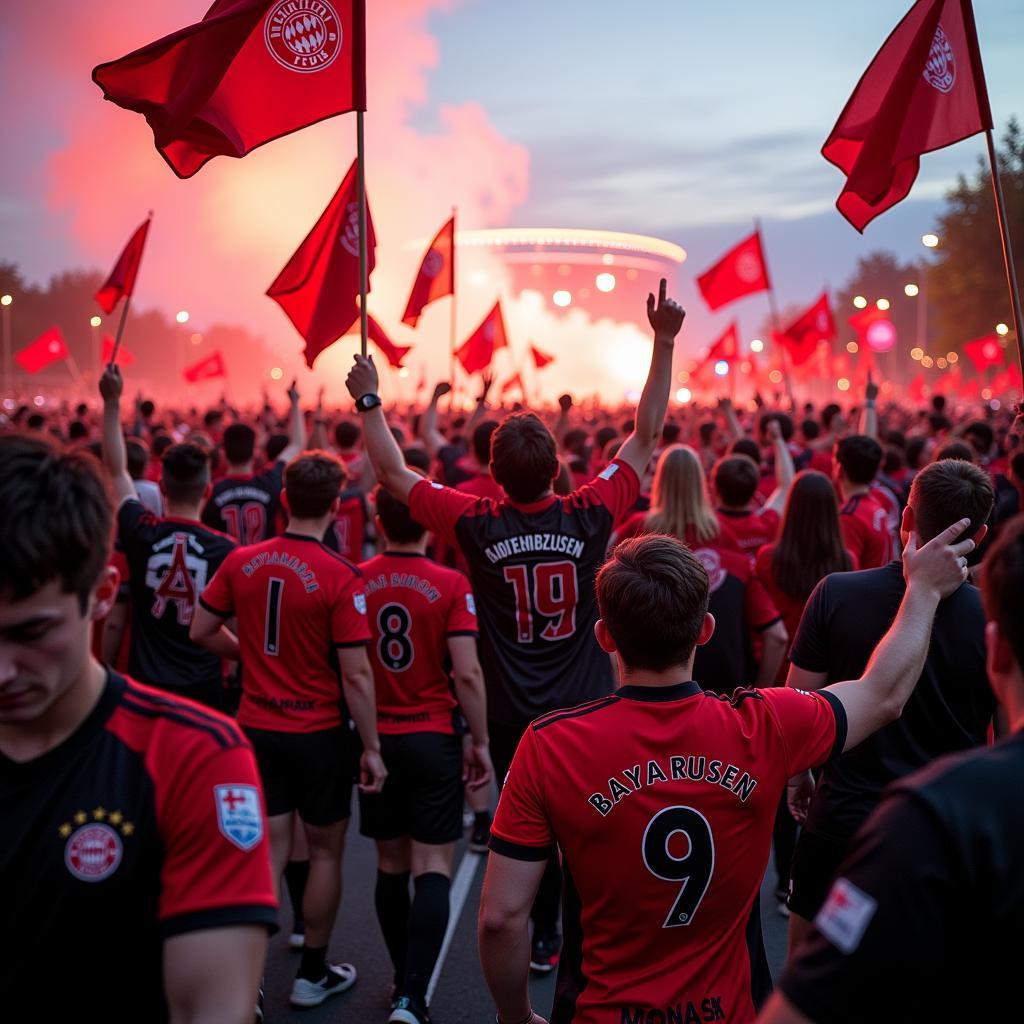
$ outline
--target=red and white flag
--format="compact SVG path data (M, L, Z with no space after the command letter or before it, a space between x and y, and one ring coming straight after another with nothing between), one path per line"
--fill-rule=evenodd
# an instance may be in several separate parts
M437 298L454 294L455 219L453 215L435 236L423 258L402 319L408 325L415 327L424 307Z
M151 220L147 218L136 230L120 254L112 271L103 285L94 296L101 309L109 315L122 297L132 296Z
M477 328L455 352L456 357L467 374L472 374L482 371L490 365L495 351L500 348L507 347L507 337L499 300Z
M755 231L727 253L715 264L697 278L697 284L710 309L714 310L744 296L769 289L770 284L759 231Z
M27 346L16 353L14 357L16 362L20 365L25 372L32 374L39 372L57 361L67 359L70 353L65 343L59 327L54 326L47 330Z
M836 327L827 292L824 292L813 305L806 310L781 332L775 334L775 340L788 351L794 366L803 365L814 355L820 343L833 341L836 336Z
M183 369L183 378L190 383L197 383L204 380L219 378L228 376L221 351L216 351L198 362Z

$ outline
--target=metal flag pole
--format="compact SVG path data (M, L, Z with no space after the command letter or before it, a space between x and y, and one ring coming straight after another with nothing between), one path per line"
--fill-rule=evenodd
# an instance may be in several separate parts
M450 317L449 363L449 381L451 388L449 395L449 414L454 410L456 385L456 364L455 354L457 342L457 317L456 266L456 223L457 207L453 205L452 210L451 282L452 286Z
M368 345L368 321L367 298L368 285L367 274L368 259L367 252L367 208L365 183L364 120L364 111L357 110L357 169L359 220L360 301L360 350L363 357L367 357Z
M123 334L125 329L127 316L132 296L130 293L125 298L112 352L110 362L111 367L116 364L118 355L122 340ZM153 217L153 212L151 209L148 213L147 222L151 222ZM141 253L139 258L141 262Z

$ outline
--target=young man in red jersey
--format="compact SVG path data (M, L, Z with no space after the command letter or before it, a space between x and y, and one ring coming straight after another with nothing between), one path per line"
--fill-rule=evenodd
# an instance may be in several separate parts
M234 722L193 702L136 683L101 665L89 652L89 631L116 598L117 575L108 565L114 511L97 461L83 452L64 452L41 436L0 436L0 534L5 538L0 570L0 877L10 934L0 958L0 1002L9 1021L76 1019L92 1004L105 1022L212 1021L251 1024L270 930L276 918L261 788L251 748ZM55 962L53 951L71 938L74 953Z
M870 492L882 460L883 452L878 441L866 435L853 435L841 439L836 443L833 455L833 480L840 501L840 523L846 546L854 555L861 569L876 568L886 564L893 554L889 529L889 510L881 505Z
M410 516L408 507L382 489L377 489L377 525L385 541L384 553L362 564L371 634L370 656L374 671L378 730L388 777L380 794L360 794L361 832L376 841L379 862L374 905L395 970L396 1000L390 1020L396 1024L427 1024L427 988L448 925L450 880L455 841L461 836L464 781L474 788L483 787L492 778L483 679L476 651L477 617L467 577L426 558L427 531ZM471 742L465 753L455 720L460 706L470 728ZM452 683L444 662L451 657ZM409 901L410 872L415 896Z
M736 691L730 699L704 691L690 679L694 650L713 633L706 569L682 543L665 535L634 539L619 546L598 577L598 641L618 662L624 684L613 696L539 718L526 730L504 787L492 830L491 853L481 901L479 934L482 963L502 1024L529 1021L527 914L547 858L557 843L567 880L564 947L552 1021L588 1024L697 1019L750 1024L771 983L760 938L757 898L767 863L777 807L794 765L813 766L862 741L870 732L898 715L923 661L938 600L963 582L971 540L953 543L968 522L962 521L919 550L912 540L904 562L910 582L897 619L862 678L811 694L783 688Z
M327 964L326 953L341 896L341 861L351 801L350 738L342 705L343 697L364 746L360 764L360 790L379 791L386 776L377 734L372 672L365 649L369 638L363 581L357 567L325 548L320 540L336 513L343 468L337 458L322 452L309 452L290 462L284 473L285 499L289 514L288 529L282 536L237 550L227 558L201 598L192 626L192 639L212 649L232 645L245 670L238 719L254 746L267 798L275 885L279 885L292 845L294 811L303 822L308 842L310 869L302 906L306 942L291 996L293 1006L314 1006L352 986L357 976L351 964ZM237 641L222 624L231 616L238 620Z

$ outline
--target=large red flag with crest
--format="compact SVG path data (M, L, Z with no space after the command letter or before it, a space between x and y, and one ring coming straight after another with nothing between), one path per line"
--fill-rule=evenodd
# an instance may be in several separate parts
M454 215L441 229L431 243L423 258L402 319L405 324L415 327L424 307L435 299L454 293L455 220Z
M33 374L39 372L55 362L68 358L69 352L59 328L55 326L47 330L27 346L16 353L14 357L16 362L28 373Z
M722 257L718 262L697 278L697 283L701 293L712 311L746 295L769 289L770 284L759 231L755 231Z
M820 343L832 341L836 336L836 326L826 291L805 311L781 332L775 334L775 340L786 348L789 353L794 366L803 365L814 355Z
M884 43L859 82L822 149L823 156L847 174L847 181L837 201L837 209L860 232L871 220L906 197L918 173L920 156L993 127L970 0L918 0Z
M132 296L151 220L147 218L135 231L118 258L113 269L107 279L94 297L104 313L110 314L122 297Z
M359 211L357 181L357 162L353 163L344 180L328 206L266 293L278 303L306 342L304 353L307 364L310 368L320 353L348 332L359 315L360 274L359 269ZM367 200L367 277L375 266L375 236Z
M345 111L365 110L365 0L217 0L200 21L118 59L95 67L92 77L107 99L124 108L143 114L152 129L157 149L179 177L190 177L215 155L241 157L258 146Z
M495 350L507 346L507 338L499 300L476 329L454 354L467 374L473 374L482 371L490 365Z
M978 372L982 373L991 367L1003 365L1004 355L997 336L991 335L969 341L964 344L964 351L971 361Z
M197 383L203 380L226 377L227 373L226 367L221 351L216 351L196 363L184 368L182 372L185 380L190 383Z

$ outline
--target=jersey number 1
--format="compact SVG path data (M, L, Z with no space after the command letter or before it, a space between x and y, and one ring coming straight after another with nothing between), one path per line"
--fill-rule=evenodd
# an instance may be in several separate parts
M575 631L575 619L578 596L577 566L569 561L540 563L532 567L533 585L531 589L531 566L527 564L508 565L504 570L504 579L514 587L517 641L523 644L533 643L534 637L533 614L549 620L540 633L542 640L555 641L571 636Z
M691 923L708 889L714 869L714 842L709 822L699 811L687 806L672 806L659 812L649 821L643 837L642 848L645 867L657 878L682 884L677 896L662 928L687 926ZM686 844L679 850L671 849L677 842Z

